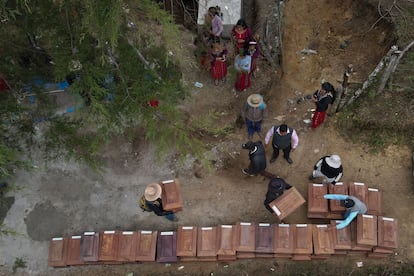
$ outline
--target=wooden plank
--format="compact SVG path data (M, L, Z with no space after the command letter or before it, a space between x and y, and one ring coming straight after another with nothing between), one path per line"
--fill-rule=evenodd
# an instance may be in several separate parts
M159 232L157 242L157 254L156 261L160 263L164 263L166 262L170 263L173 262L177 262L178 260L176 253L177 239L177 232L175 231L165 231L163 232Z
M100 234L100 241L99 246L100 244L99 255L99 261L117 261L117 255L119 243L119 231L114 231L110 230L112 231L101 231Z
M197 227L191 226L180 226L177 230L177 256L182 257L195 257L197 254L197 231L198 231Z
M236 250L237 240L236 229L235 225L219 225L217 229L217 254L219 258L219 260L223 260L224 256L231 258L231 256L236 256Z
M354 220L350 223L349 227L351 228L351 251L348 253L359 253L373 250L373 246L369 245L361 245L357 244L357 222L358 221Z
M377 246L377 216L369 215L358 215L357 218L357 245L364 245Z
M241 222L236 225L236 233L237 239L236 237L237 242L236 249L237 252L254 252L255 248L255 242L256 224L254 223L245 222Z
M293 228L294 236L294 253L295 255L300 254L308 255L312 254L313 250L312 241L312 227L311 227L307 224L294 224L292 228Z
M353 182L349 183L349 195L355 196L356 197L362 201L365 205L367 205L368 195L368 188L364 183L358 182Z
M151 262L155 261L156 256L157 237L158 231L148 231L140 230L142 231L137 231L137 235L135 253L135 260L138 261L146 261Z
M56 237L51 239L49 245L48 266L53 267L63 267L67 265L66 261L67 259L67 247L68 239L65 237Z
M293 228L291 225L287 224L279 224L274 226L274 251L275 255L278 254L282 255L287 254L285 255L290 255L294 253L294 237Z
M99 259L99 233L93 232L84 232L81 239L81 259L85 262L97 262Z
M197 257L212 257L216 258L217 254L217 227L213 226L215 227L199 227L198 229L197 240Z
M292 260L297 261L311 261L312 259L310 255L302 254L295 254L292 256Z
M383 248L396 249L398 246L398 223L397 219L380 216L378 218L378 246Z
M328 206L328 200L324 198L324 195L328 193L328 190L326 185L322 184L317 184L309 183L308 186L308 215L307 213L308 218L320 218L327 217L325 216L329 213Z
M169 180L163 181L160 183L162 188L162 192L161 197L163 204L163 209L167 211L174 211L181 210L183 207L183 202L180 188L180 184L178 179L173 179L175 180Z
M123 262L134 262L135 260L136 249L137 237L137 232L133 231L121 231L119 235L119 243L117 255L117 260Z
M236 255L237 259L254 259L255 257L255 253L253 252L237 252Z
M274 210L274 215L281 221L298 208L307 201L305 201L305 200L295 187L293 187L288 190L284 191L284 193L279 197L270 203L269 202L269 206Z
M81 236L70 236L69 238L68 236L67 251L67 265L73 266L78 265L82 265L85 263L84 262L81 258Z
M314 252L315 255L319 255L328 256L334 253L334 249L332 233L333 231L328 229L328 225L312 225L312 237Z
M381 197L382 199L381 191L378 189L372 188L368 188L368 195L367 214L375 215L378 216L382 215L382 208Z
M332 232L333 236L333 243L335 251L340 250L351 250L352 246L351 233L351 226L349 225L344 228L340 229L336 229L336 225L342 222L337 220L332 220L331 223L332 227L335 227Z
M273 245L274 231L274 227L272 224L266 223L258 223L256 227L256 234L255 253L271 253L273 254Z
M329 194L341 194L348 195L348 187L347 183L342 182L338 182L334 185L330 185L328 186L328 190ZM329 210L332 212L345 212L346 208L340 205L340 201L338 200L329 200Z

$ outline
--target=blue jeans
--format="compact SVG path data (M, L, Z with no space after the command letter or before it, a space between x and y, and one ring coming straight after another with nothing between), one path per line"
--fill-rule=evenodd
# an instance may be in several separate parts
M174 221L176 218L174 213L169 213L171 214L166 214L164 217L170 221Z
M261 125L262 121L254 122L247 119L246 118L246 123L248 134L249 135L253 135L255 131L256 132L261 133Z

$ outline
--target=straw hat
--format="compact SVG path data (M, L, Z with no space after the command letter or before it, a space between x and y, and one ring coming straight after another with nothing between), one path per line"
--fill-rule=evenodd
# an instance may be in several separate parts
M331 167L334 168L339 168L341 165L341 160L339 156L337 155L330 155L332 156L328 157L325 159L327 164Z
M146 200L149 201L154 201L159 198L160 198L162 191L162 190L161 186L157 183L150 183L145 189L144 195Z
M259 107L263 102L263 97L259 94L251 94L247 99L247 103L252 107Z

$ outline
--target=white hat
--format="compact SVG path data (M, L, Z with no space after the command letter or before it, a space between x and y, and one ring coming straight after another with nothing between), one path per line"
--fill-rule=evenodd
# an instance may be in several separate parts
M263 102L263 97L259 94L252 94L247 98L247 102L250 106L255 107L259 107Z
M159 198L160 198L162 191L162 190L161 186L157 183L149 183L145 189L144 195L146 200L149 201L154 201Z
M332 155L328 157L325 160L328 165L333 168L339 168L341 165L341 160L339 156L337 155Z

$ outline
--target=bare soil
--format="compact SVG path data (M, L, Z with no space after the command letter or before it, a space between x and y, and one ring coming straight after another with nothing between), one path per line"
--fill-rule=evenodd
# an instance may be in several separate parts
M283 68L275 72L262 57L259 63L258 77L252 80L253 85L248 91L236 98L231 91L235 74L230 70L227 82L216 87L206 71L200 70L198 62L187 52L193 51L192 34L183 30L182 55L186 66L183 70L183 81L191 91L192 97L185 100L182 107L189 115L190 123L214 113L217 117L215 124L220 127L230 126L227 135L210 135L206 132L200 132L210 150L206 156L212 161L213 169L202 168L191 156L182 165L171 155L159 161L151 144L139 137L134 141L127 141L121 137L107 146L103 154L106 163L104 172L98 173L78 164L62 160L47 165L35 160L36 169L30 172L19 172L15 182L23 189L10 194L16 198L4 221L5 226L15 230L18 235L0 236L0 273L9 274L16 258L24 258L27 268L17 270L22 275L125 275L131 271L136 275L273 275L317 273L321 275L340 274L364 274L362 269L386 264L387 269L397 265L414 263L414 246L410 235L414 230L414 215L412 211L413 185L410 150L402 146L390 146L373 153L367 145L353 143L338 134L335 123L335 116L328 117L324 125L313 131L303 120L310 119L313 104L308 101L297 103L298 99L317 90L322 78L336 85L342 78L344 67L352 62L356 71L350 80L357 83L364 81L391 44L391 28L382 22L374 25L377 19L375 7L369 7L358 1L320 1L298 0L285 2L284 21ZM270 113L264 124L265 132L274 124L285 122L296 129L300 138L299 147L292 153L293 165L280 158L268 167L268 171L278 175L297 188L306 199L308 178L315 162L323 155L340 154L344 168L343 181L365 182L369 187L382 189L383 195L382 204L384 215L398 219L400 245L395 255L382 261L367 259L362 255L350 255L346 257L332 257L325 261L299 263L281 259L239 261L228 263L139 264L116 266L91 266L56 269L47 268L48 240L56 236L80 234L84 231L119 230L174 230L180 225L211 226L222 224L231 224L241 221L278 223L263 206L268 180L260 176L246 177L240 170L248 165L248 152L240 148L247 138L246 128L237 128L235 121L249 93L263 93ZM184 201L184 210L178 213L179 221L174 223L140 210L137 201L148 183L176 177L180 179ZM317 223L325 221L306 218L306 203L286 219L285 223ZM301 49L314 49L318 54L303 55ZM356 261L364 261L364 268L357 268ZM194 87L196 81L203 83L203 88ZM266 149L269 159L272 149L269 145ZM259 3L267 5L274 1L268 0ZM346 39L348 46L340 48Z

